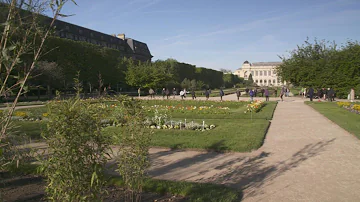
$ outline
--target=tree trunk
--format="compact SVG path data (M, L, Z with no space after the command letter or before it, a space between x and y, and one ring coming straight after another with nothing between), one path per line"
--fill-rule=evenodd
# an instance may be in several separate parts
M48 99L51 100L52 99L52 95L50 94L52 94L51 90L51 86L49 85L47 85L47 91Z

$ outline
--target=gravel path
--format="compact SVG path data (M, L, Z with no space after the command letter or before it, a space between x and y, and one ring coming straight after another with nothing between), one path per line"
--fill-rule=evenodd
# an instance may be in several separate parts
M276 110L263 146L258 150L248 153L221 153L190 151L185 151L151 148L150 152L152 163L149 173L153 178L172 180L182 180L200 182L207 182L227 185L235 188L242 189L244 194L243 201L264 201L289 202L293 201L316 202L321 201L330 202L347 201L351 202L360 201L360 141L356 138L308 106L303 103L304 99L290 97L279 103ZM236 100L236 95L224 96L224 100ZM219 98L211 98L211 100L219 100ZM272 98L272 100L279 100L279 98ZM42 143L36 145L43 147ZM246 101L249 98L241 98Z

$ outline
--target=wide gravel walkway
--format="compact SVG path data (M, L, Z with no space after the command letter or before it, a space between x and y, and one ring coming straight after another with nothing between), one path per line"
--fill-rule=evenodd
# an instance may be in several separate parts
M232 187L243 189L244 194L243 201L302 201L306 202L331 201L360 201L360 141L352 135L333 123L311 108L303 103L301 99L291 98L286 98L284 102L280 102L277 107L263 147L256 151L249 153L228 153L222 154L191 151L174 151L163 149L151 149L152 165L150 173L154 178L173 180L182 180L225 184Z

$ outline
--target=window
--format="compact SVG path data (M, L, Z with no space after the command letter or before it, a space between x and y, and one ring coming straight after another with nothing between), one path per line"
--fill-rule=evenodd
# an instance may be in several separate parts
M274 78L273 81L274 85L276 82L276 80Z
M91 35L89 36L94 37L94 34L92 33L89 34Z
M262 76L262 71L260 71L260 76Z
M260 83L262 83L262 80L260 80Z
M280 83L280 79L278 77L277 82L278 83Z
M267 76L267 71L264 71L264 76ZM266 81L266 80L265 79L265 81Z
M258 71L255 71L255 75L258 76Z
M271 71L269 70L268 72L268 76L271 76Z
M79 30L79 34L83 34L83 32L80 28Z
M254 71L251 71L251 74L254 75Z
M69 30L69 26L66 26L65 29L68 30Z
M276 73L276 71L274 69L273 72L274 76Z
M271 80L268 80L268 83L271 84Z
M264 80L265 85L267 82L267 80Z
M257 83L258 83L258 80L254 81Z

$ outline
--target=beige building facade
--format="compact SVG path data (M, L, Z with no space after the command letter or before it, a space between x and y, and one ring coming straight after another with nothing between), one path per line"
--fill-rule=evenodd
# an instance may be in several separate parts
M245 61L242 65L242 67L236 70L233 74L242 77L247 81L250 75L251 74L254 81L258 86L281 86L285 84L286 83L281 82L281 80L276 73L276 67L283 63L279 62L263 62L251 63L247 61Z

